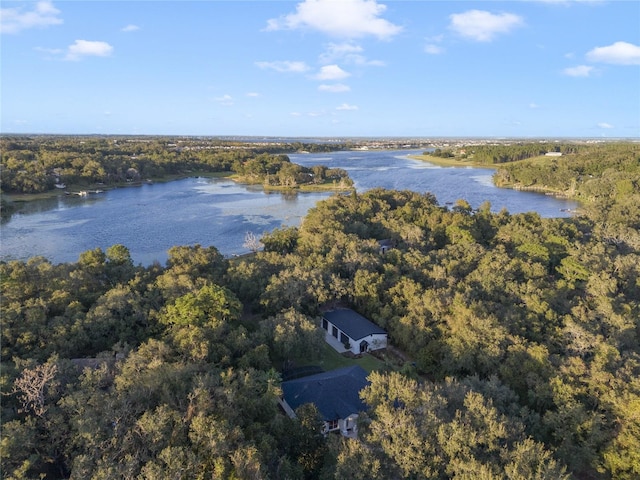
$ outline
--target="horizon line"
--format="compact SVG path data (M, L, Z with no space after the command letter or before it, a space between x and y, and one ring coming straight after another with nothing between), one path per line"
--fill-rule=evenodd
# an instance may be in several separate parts
M536 135L526 136L484 135L436 135L432 136L374 135L347 135L343 136L327 135L268 135L246 134L160 134L138 133L72 133L0 132L0 137L15 136L46 136L53 137L57 136L72 137L173 137L196 138L240 139L244 138L259 139L322 139L345 140L390 140L395 139L400 140L407 139L420 140L443 139L479 139L510 140L527 139L531 140L548 139L565 139L610 141L617 140L640 140L640 136L620 136L612 137L590 136L575 136L563 135L556 136Z

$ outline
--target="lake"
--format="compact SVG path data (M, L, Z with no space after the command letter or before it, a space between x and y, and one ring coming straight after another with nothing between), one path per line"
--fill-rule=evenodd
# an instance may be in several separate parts
M62 197L19 204L19 210L0 226L0 260L22 259L42 254L55 263L77 261L80 252L99 247L104 250L115 243L128 246L135 264L151 265L155 260L163 264L167 258L167 250L174 245L213 245L224 255L229 256L246 253L243 243L247 231L258 235L282 226L297 226L310 208L332 193L307 193L287 194L264 192L261 187L243 185L224 179L189 178L171 182L116 189L85 197ZM463 198L476 208L488 200L495 212L505 208L511 213L534 211L545 217L565 217L578 206L576 202L556 198L542 194L497 188L492 183L493 170L476 168L446 168L411 159L407 156L420 154L423 150L399 151L355 151L289 155L292 162L307 166L322 164L330 168L338 167L347 170L359 193L377 187L433 193L442 206Z

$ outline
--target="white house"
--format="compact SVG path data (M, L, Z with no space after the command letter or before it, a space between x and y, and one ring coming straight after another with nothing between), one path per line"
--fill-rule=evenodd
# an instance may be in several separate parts
M386 348L387 344L387 332L383 329L361 315L350 309L343 308L325 312L322 317L322 327L328 334L332 336L344 345L346 349L357 355L361 353L379 349Z
M367 372L358 365L355 365L283 382L281 386L283 394L280 404L291 418L295 418L295 409L306 403L311 403L315 405L323 420L323 433L335 431L349 438L355 438L357 434L357 420L359 413L366 410L367 406L362 401L359 396L360 391L370 383L367 379Z

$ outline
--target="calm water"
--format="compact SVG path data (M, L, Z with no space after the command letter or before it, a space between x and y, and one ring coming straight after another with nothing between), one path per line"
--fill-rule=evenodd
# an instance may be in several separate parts
M41 254L56 263L76 261L81 252L98 247L105 249L120 242L128 247L135 263L148 265L156 260L164 264L167 258L167 250L173 245L213 245L226 255L246 253L243 243L247 231L258 235L284 225L298 225L308 210L318 201L328 197L331 193L302 193L294 194L264 193L260 187L243 186L223 179L191 178L167 183L117 189L84 198L63 196L52 200L29 202L0 227L0 260L24 259ZM512 213L535 211L545 218L567 216L566 209L576 209L576 203L538 194L496 188L491 181L492 169L442 168L407 158L407 154L418 154L422 151L371 151L289 155L293 162L308 166L320 164L347 169L359 192L378 187L433 192L442 206L461 198L466 200L475 208L488 199L494 212L505 208Z

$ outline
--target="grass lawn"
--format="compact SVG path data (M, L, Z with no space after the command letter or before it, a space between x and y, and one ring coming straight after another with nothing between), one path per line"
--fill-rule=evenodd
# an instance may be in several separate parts
M410 158L427 162L436 165L446 167L467 167L490 168L498 168L498 165L492 164L486 164L474 162L472 159L450 158L444 158L427 155L409 155Z
M349 358L344 356L333 349L330 345L325 343L322 352L322 359L315 361L309 361L306 359L296 359L297 366L317 365L326 371L353 365L359 365L368 372L386 370L393 368L386 362L384 362L373 356L368 354L363 354L361 358Z

